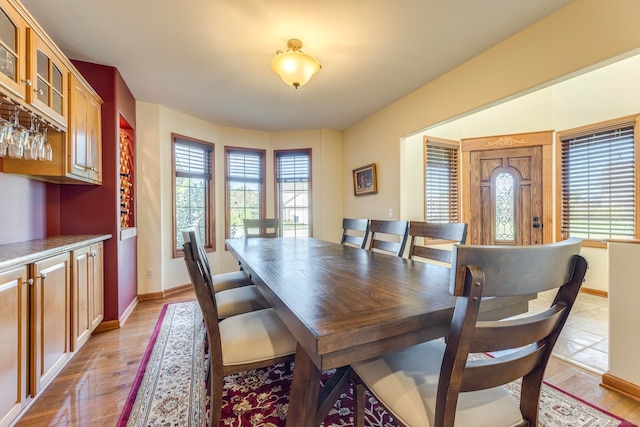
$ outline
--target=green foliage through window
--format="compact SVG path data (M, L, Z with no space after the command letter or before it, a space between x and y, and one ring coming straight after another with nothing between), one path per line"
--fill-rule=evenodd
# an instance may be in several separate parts
M175 205L174 234L175 250L181 251L183 243L182 231L188 228L197 228L202 242L207 246L212 246L211 225L211 202L213 147L209 145L174 137L174 160L175 180L174 197Z
M310 204L310 150L292 150L290 151L276 151L276 177L279 217L282 221L283 227L283 237L309 236L311 219Z
M240 238L244 237L243 219L256 219L261 217L264 182L264 151L228 149L227 154L227 206L229 218L228 233L229 238Z

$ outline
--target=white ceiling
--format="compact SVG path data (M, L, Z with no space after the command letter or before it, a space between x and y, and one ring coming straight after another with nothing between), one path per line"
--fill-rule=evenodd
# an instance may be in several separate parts
M173 109L221 125L267 131L279 131L321 128L343 130L499 42L568 4L572 0L325 0L321 1L301 0L21 0L25 6L69 58L117 67L137 100L161 104ZM285 49L288 38L299 38L305 52L316 56L323 67L309 83L297 90L284 84L271 70L270 63L277 49Z

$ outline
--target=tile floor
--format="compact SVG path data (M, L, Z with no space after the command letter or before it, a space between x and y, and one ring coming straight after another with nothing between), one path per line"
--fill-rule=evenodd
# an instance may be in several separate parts
M554 349L554 356L598 374L604 374L608 368L608 302L607 298L588 294L580 293L577 298L576 302ZM549 307L555 293L552 291L539 294L538 298L530 302L530 310L541 310Z

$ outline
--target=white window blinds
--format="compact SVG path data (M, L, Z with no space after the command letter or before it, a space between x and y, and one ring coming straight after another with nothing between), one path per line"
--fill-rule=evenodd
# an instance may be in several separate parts
M561 224L563 237L580 237L588 239L627 238L634 238L635 234L636 200L634 137L634 124L629 124L585 134L561 138L562 172L562 209Z
M459 215L458 208L458 147L454 146L436 143L428 140L425 144L426 157L425 162L425 218L427 222L444 223L458 222Z

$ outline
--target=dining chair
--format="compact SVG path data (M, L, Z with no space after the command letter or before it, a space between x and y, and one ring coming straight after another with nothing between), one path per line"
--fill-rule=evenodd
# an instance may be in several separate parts
M294 355L297 343L293 336L272 308L232 316L220 321L217 303L206 282L206 267L197 254L197 250L189 240L183 244L185 263L195 290L196 297L204 318L208 347L209 375L208 380L210 399L209 426L216 426L220 424L223 390L223 379L226 375L265 367L284 362L290 365Z
M409 259L415 259L415 257L423 259L428 259L447 263L451 263L451 251L446 249L431 246L427 246L427 239L431 239L456 243L461 244L465 244L467 235L467 223L438 223L414 221L410 221L409 226Z
M262 219L244 219L244 234L245 238L263 237L270 238L282 236L282 224L278 218L264 218Z
M587 262L579 253L581 240L573 238L562 242L533 246L477 246L455 245L452 252L451 287L456 303L447 340L434 340L351 365L355 388L356 426L363 427L365 390L369 390L399 421L408 426L433 427L467 426L489 427L514 426L538 426L538 404L544 371L554 346L579 291L587 268ZM505 298L550 290L559 288L550 308L542 313L531 313L498 321L476 321L483 297ZM516 399L504 385L521 378L520 399Z
M206 255L206 251L199 238L199 233L196 232L195 235L198 252L210 275L212 280L212 287L215 292L250 285L252 284L251 279L247 273L241 269L236 271L220 273L214 275L210 273L211 269ZM193 225L186 229L185 231L198 230L197 220ZM187 239L188 235L183 232L183 238Z
M369 227L371 237L369 245L369 250L391 254L400 257L403 255L408 236L408 221L397 221L371 220Z
M341 240L342 245L358 247L364 249L367 243L369 232L369 219L362 219L344 218L342 225L343 232Z
M248 283L238 280L233 284L233 279L226 279L231 276L234 276L236 272L228 273L223 273L220 275L212 275L204 246L202 245L195 229L188 229L183 231L183 240L192 244L195 259L202 265L204 278L206 284L216 300L218 317L222 319L235 315L266 308L270 306L268 302L254 284L253 285L249 279ZM248 278L249 276L241 269L238 273L244 274Z

